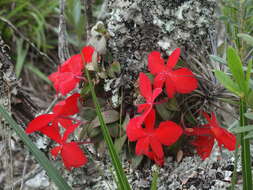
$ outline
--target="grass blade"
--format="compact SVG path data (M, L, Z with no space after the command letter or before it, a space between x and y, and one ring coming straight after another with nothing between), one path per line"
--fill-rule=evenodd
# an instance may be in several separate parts
M54 181L55 185L57 185L59 189L64 190L71 190L71 188L62 177L59 173L58 171L51 163L47 158L34 144L26 134L23 129L19 126L17 124L9 115L1 105L0 106L0 113L5 120L7 122L8 122L11 127L25 144L31 153L33 154L35 158L39 163L46 171L48 176Z
M101 129L106 143L108 147L109 151L112 161L113 165L115 169L118 180L119 189L122 190L129 190L131 189L125 174L118 156L108 129L103 118L100 106L97 99L95 92L94 87L91 80L89 73L89 72L86 68L85 73L87 77L91 93L94 105L95 105L97 115L99 119Z

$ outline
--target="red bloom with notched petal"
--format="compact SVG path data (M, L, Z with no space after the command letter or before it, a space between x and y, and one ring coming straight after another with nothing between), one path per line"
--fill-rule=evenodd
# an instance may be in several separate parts
M143 154L147 156L151 159L155 161L158 165L163 165L164 155L162 145L170 146L176 142L181 135L182 134L182 130L180 126L175 123L171 121L167 121L163 122L160 123L159 127L155 128L155 113L154 109L151 109L151 110L147 116L144 121L145 126L143 129L139 124L140 120L142 119L141 116L131 119L128 125L126 130L128 138L131 141L137 141L136 146L136 154L139 155Z
M81 54L77 54L73 56L72 56L67 60L58 68L57 72L52 73L48 78L52 81L55 89L57 93L62 93L60 94L65 95L74 89L80 81L82 77L83 70L86 63L90 63L92 61L92 57L95 50L92 46L87 46L85 47L84 47Z
M205 112L203 112L203 115L209 123L210 127L211 132L212 130L213 135L217 141L219 146L221 147L222 145L226 148L231 151L235 150L236 146L236 136L231 133L225 129L219 126L217 119L214 113L212 111L211 115L211 119L210 116Z
M76 128L77 126L78 128L78 124L73 124L66 129L63 135L61 143L58 143L61 145L54 147L55 148L51 149L51 153L54 158L59 154L61 155L64 165L68 170L71 170L73 168L77 168L82 166L86 164L88 160L81 148L79 146L77 142L67 142L67 139L70 134L73 133Z
M61 139L59 129L59 122L63 127L67 128L67 127L72 125L74 123L68 118L67 117L75 114L79 112L78 103L80 96L80 94L76 93L69 97L65 100L61 101L54 106L52 114L43 114L37 117L31 121L28 125L26 129L26 133L29 134L38 131L46 135L53 140L59 143L61 143Z
M152 90L152 85L150 80L144 73L140 73L139 76L139 84L140 94L145 98L146 102L146 103L138 105L138 113L142 113L141 119L140 120L140 124L144 121L146 117L152 109L154 104L155 99L157 98L162 91L162 89L160 88L154 88L156 89Z
M191 70L190 70L186 68L182 68L174 70L174 68L178 61L180 54L180 50L178 47L170 56L168 60L166 65L165 65L160 53L156 51L150 53L148 57L148 67L150 71L153 75L155 75L154 83L154 87L157 88L161 88L165 85L167 94L169 98L173 98L176 92L177 93L186 94L191 92L197 88L198 84L198 83Z
M57 71L58 72L53 73L48 77L53 83L55 89L58 94L59 92L63 95L65 95L74 89L79 82L80 82L84 65L82 62L82 59L80 54L78 54L71 57L60 66L59 67Z
M185 130L185 134L190 135L196 136L196 138L192 143L195 147L196 145L197 152L203 160L210 156L214 143L215 138L216 139L220 148L222 145L226 148L231 151L235 150L236 146L236 139L235 135L234 135L225 129L221 127L220 126L214 113L211 113L211 119L210 117L207 113L203 112L203 115L209 123L204 125L200 126L200 128L188 128Z

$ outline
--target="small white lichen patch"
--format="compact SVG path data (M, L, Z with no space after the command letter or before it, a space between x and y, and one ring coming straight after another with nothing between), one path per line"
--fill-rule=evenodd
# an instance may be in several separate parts
M47 176L45 171L43 170L34 177L30 179L27 181L26 181L25 185L30 188L45 188L49 186L50 185L48 176Z
M40 149L45 149L47 146L47 139L43 137L39 137L41 138L37 138L36 143L35 141L36 146Z

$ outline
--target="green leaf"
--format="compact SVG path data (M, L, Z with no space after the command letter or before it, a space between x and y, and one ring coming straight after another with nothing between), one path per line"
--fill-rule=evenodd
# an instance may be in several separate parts
M253 125L247 125L242 127L240 126L236 127L232 129L231 128L231 132L236 133L242 133L246 132L251 131L253 130Z
M126 141L127 137L126 135L125 135L121 137L116 139L114 145L116 150L118 154L122 151L122 148Z
M249 119L253 120L253 112L247 112L249 113L245 113L244 116Z
M253 131L251 131L243 138L245 139L249 139L253 138Z
M243 93L247 94L247 88L245 80L245 76L243 70L243 66L239 56L238 55L235 49L231 47L228 47L227 52L227 63L229 67L233 77L236 82L240 88Z
M252 69L253 60L251 59L248 64L247 66L246 77L246 84L248 90L249 88L250 83L249 85L249 83Z
M239 97L243 96L243 92L239 89L238 85L229 77L223 72L218 70L215 70L215 75L216 77L223 86L233 93L239 96Z
M211 55L209 56L212 61L217 62L222 64L226 64L226 60L225 60L218 56L214 55Z
M64 190L71 190L71 188L61 176L57 169L55 168L47 158L34 144L26 134L23 129L19 126L17 124L9 115L1 105L0 106L0 113L5 120L7 122L11 125L10 126L16 133L25 144L26 146L33 155L35 158L44 169L46 170L47 174L54 182L58 187L59 189Z
M239 33L237 36L247 43L251 46L253 46L253 37L247 34L243 33Z
M250 90L249 94L248 94L246 102L248 106L252 109L253 109L253 90Z
M131 165L133 169L136 169L140 164L144 157L145 156L141 155L136 156L138 155L133 155L132 159L131 160Z
M104 119L104 122L107 124L115 122L119 120L119 113L117 111L113 110L108 110L103 112L102 111L102 115ZM90 125L94 128L100 126L100 123L98 115L91 123Z

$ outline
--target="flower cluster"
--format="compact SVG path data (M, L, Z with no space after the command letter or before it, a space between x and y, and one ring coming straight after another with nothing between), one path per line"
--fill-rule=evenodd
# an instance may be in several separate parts
M64 164L67 169L70 170L74 167L75 168L80 167L85 164L86 164L88 160L79 145L83 143L81 143L72 141L68 143L68 138L81 123L80 121L76 120L71 117L79 112L78 103L80 99L80 93L75 93L59 102L54 106L51 113L47 114L43 114L37 117L31 121L28 125L26 129L26 133L30 134L34 132L39 132L47 136L60 145L55 147L51 151L52 156L55 157L59 154L61 155ZM82 77L83 70L86 64L91 62L94 48L90 46L85 46L81 53L73 56L66 61L58 68L57 72L51 74L49 78L53 83L56 92L65 95L72 91L80 81ZM60 133L64 130L63 134Z
M211 119L207 113L202 113L209 123L209 124L202 126L204 128L188 128L184 131L179 125L171 121L164 121L160 123L158 127L155 127L155 110L153 107L156 98L161 94L164 85L168 98L173 98L176 93L185 94L190 93L198 87L198 82L191 70L184 68L174 69L179 59L180 53L180 49L178 48L169 56L166 66L164 60L159 52L153 51L148 56L148 68L150 72L154 76L153 85L148 77L143 73L139 73L139 85L140 93L145 99L147 103L137 105L138 109L137 111L139 115L131 119L128 124L126 130L129 141L137 141L136 146L136 155L145 155L156 162L156 164L162 166L164 162L164 154L162 145L170 146L176 142L180 137L183 134L196 136L196 139L191 143L197 147L197 152L201 157L203 159L207 158L210 154L214 143L214 139L218 140L219 146L225 145L223 146L230 150L234 150L235 148L236 139L234 135L230 133L225 129L220 127L217 122L215 115L212 112L212 117Z
M178 47L169 57L166 64L160 53L155 51L148 54L148 68L150 72L154 77L153 84L146 74L140 72L138 81L141 96L145 99L145 103L137 105L137 111L138 115L132 118L129 122L126 128L127 138L132 142L137 141L136 146L136 155L145 155L161 167L164 163L164 155L163 146L171 146L184 134L188 136L196 136L192 143L196 148L198 153L203 160L211 154L215 139L219 146L223 146L229 150L235 150L236 142L236 137L218 124L215 114L211 112L211 118L208 113L204 112L202 114L208 122L208 124L203 125L192 128L184 128L172 121L163 121L156 125L156 111L154 107L157 97L161 95L164 87L169 99L173 98L177 93L184 94L192 93L198 86L198 82L191 70L187 68L175 68L180 56L180 50ZM39 132L47 136L58 144L58 145L51 149L51 154L54 158L60 155L66 168L70 170L74 168L80 167L87 163L87 158L80 147L83 142L68 141L69 137L81 123L81 121L74 119L73 115L79 113L78 103L80 99L80 93L74 93L65 99L57 103L53 108L51 113L43 114L37 117L29 123L26 129L26 133L30 134L34 132ZM86 80L82 75L86 64L91 63L95 50L92 46L87 46L82 49L81 53L71 57L58 67L57 71L51 74L49 78L52 82L57 93L61 93L64 96L71 92L78 84L82 79Z

